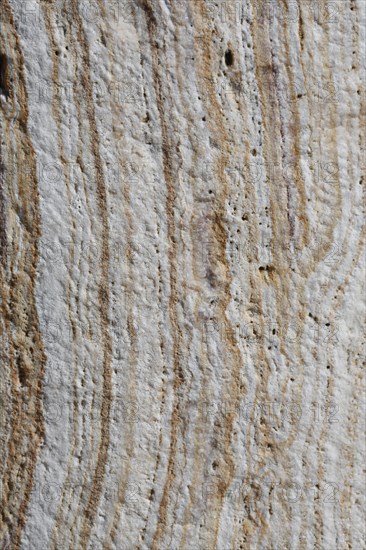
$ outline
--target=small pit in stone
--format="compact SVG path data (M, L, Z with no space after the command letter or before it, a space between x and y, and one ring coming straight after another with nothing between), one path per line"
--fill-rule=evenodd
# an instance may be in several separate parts
M229 49L227 49L225 53L225 62L227 66L232 66L234 62L234 57L232 51Z
M8 71L9 73L8 66L8 59L6 55L2 53L0 53L0 94L1 94L7 97L9 94Z

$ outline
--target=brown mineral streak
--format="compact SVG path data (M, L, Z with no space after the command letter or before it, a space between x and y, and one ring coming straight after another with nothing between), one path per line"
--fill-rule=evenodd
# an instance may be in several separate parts
M130 298L133 294L133 284L134 278L132 260L133 218L131 212L131 198L130 193L129 184L127 181L123 187L124 208L123 209L127 222L126 249L126 260L128 272L128 279L126 291L127 295L126 303L127 323L127 329L130 339L131 347L129 355L129 363L131 366L132 379L130 383L128 394L132 403L136 398L136 373L138 346L138 336L134 324L133 303ZM118 532L121 512L125 497L129 476L131 471L130 458L133 452L134 441L133 437L134 433L134 426L131 422L126 428L127 434L127 442L123 445L128 458L127 463L123 469L118 481L117 502L114 508L110 529L106 529L105 544L106 549L110 549ZM112 113L113 127L113 133L118 150L118 154L119 168L122 169L125 160L123 155L123 151L120 151L120 141L116 128L124 114L113 96L110 99L110 108ZM113 44L109 29L104 28L106 23L108 23L108 15L102 2L98 2L102 16L103 31ZM117 76L115 75L114 62L112 52L109 51L108 54L113 81L117 81Z
M109 332L109 234L106 190L99 148L99 138L94 109L92 86L90 71L89 53L87 41L78 9L78 4L73 0L72 5L73 15L76 21L78 38L82 51L83 64L82 69L82 80L85 87L87 112L90 126L92 152L95 164L100 213L102 222L102 231L101 244L102 248L101 261L101 280L99 286L99 302L101 321L103 353L103 378L102 401L100 414L101 418L101 438L97 458L97 463L93 478L91 492L85 512L81 535L83 547L86 548L102 491L109 446L110 430L110 412L112 396L111 367L112 344Z
M159 444L158 449L159 449L156 461L152 482L152 486L153 488L157 480L157 476L158 468L161 462L160 450L162 447L162 436L163 434L162 427L160 427L159 434ZM163 360L163 373L166 373L165 356L165 345L160 324L159 327L159 331L160 343ZM151 502L147 513L144 527L141 534L141 541L144 541L147 526L151 508L153 503ZM164 376L161 394L160 417L162 417L165 395L165 376ZM176 61L175 67L177 72L177 76L181 84L178 89L183 89L183 83L179 63ZM199 145L197 142L196 146L192 146L194 159L191 166L195 166L195 162L198 157L198 151ZM184 442L185 433L187 433L184 426L182 430L182 435L184 448L184 452L186 452L186 446ZM180 53L179 49L175 48L176 59L179 59ZM191 123L190 119L187 123L191 129ZM183 283L184 290L186 288L185 282ZM140 550L141 546L140 544L137 550ZM174 4L170 8L174 9ZM173 44L177 44L176 39ZM187 111L188 113L188 105L186 105ZM161 299L158 303L162 304ZM176 513L173 509L173 515ZM191 137L189 131L189 138ZM189 354L189 347L188 352ZM177 493L178 495L178 488Z
M146 14L147 24L152 55L153 82L159 115L162 141L162 157L164 177L167 188L166 208L169 248L170 285L169 308L169 313L172 330L173 350L174 394L174 400L171 423L171 437L168 464L168 471L159 508L158 523L152 542L152 549L158 549L159 540L166 526L168 501L170 488L173 483L177 448L177 435L179 420L179 403L177 393L178 388L183 382L183 378L180 363L179 352L181 345L181 334L177 321L176 308L178 295L177 290L177 277L176 268L177 246L175 234L174 205L176 194L173 173L173 162L171 138L168 129L168 124L162 94L162 88L163 84L160 76L158 56L155 43L157 27L157 23L150 0L143 0L143 8Z
M4 536L5 524L14 549L20 548L22 531L26 521L26 515L33 485L37 457L44 438L44 424L42 402L45 356L41 339L35 298L36 272L39 257L38 244L40 236L40 220L35 153L28 132L28 99L25 79L24 60L9 1L5 0L2 14L6 20L5 31L8 35L9 52L19 79L14 79L14 89L9 90L8 99L14 103L16 97L19 107L19 118L12 127L17 145L18 168L17 173L18 194L20 198L24 224L26 229L23 233L21 256L22 263L17 266L17 274L12 273L13 269L10 265L11 276L8 283L6 265L1 265L2 294L7 300L2 306L6 321L12 382L11 386L14 401L5 472L3 480L3 502L0 527ZM19 481L20 473L19 501L10 488ZM23 173L26 158L30 169L27 174ZM11 326L12 322L17 329L16 336ZM19 206L13 203L12 207L16 210ZM11 253L11 242L7 251ZM23 409L27 403L27 413ZM9 128L6 134L10 139ZM7 155L3 153L4 162ZM13 160L9 156L9 163Z

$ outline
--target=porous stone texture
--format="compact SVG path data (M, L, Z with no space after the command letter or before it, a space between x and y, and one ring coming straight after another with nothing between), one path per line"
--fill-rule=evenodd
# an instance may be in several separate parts
M364 427L365 205L365 93L365 0L269 0L91 0L2 0L0 38L1 287L0 547L17 549L200 550L360 550L364 547Z

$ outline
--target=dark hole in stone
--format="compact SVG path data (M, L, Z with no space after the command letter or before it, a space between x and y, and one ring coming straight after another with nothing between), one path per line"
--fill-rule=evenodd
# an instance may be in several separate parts
M20 385L21 384L24 388L27 384L27 372L24 364L21 358L19 357L16 358L16 362L18 369L18 373Z
M234 59L234 57L232 52L229 48L225 53L225 62L227 66L229 66L233 65Z
M6 55L1 53L0 54L0 93L5 94L3 95L8 96L9 91L8 88L8 59Z

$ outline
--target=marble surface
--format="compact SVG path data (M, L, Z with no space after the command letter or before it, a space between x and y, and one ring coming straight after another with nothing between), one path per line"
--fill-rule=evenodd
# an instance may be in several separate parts
M365 35L366 3L362 0L322 1L82 0L3 0L0 10L0 246L1 258L0 501L0 547L16 549L205 550L360 550L366 547L364 532L365 201Z

